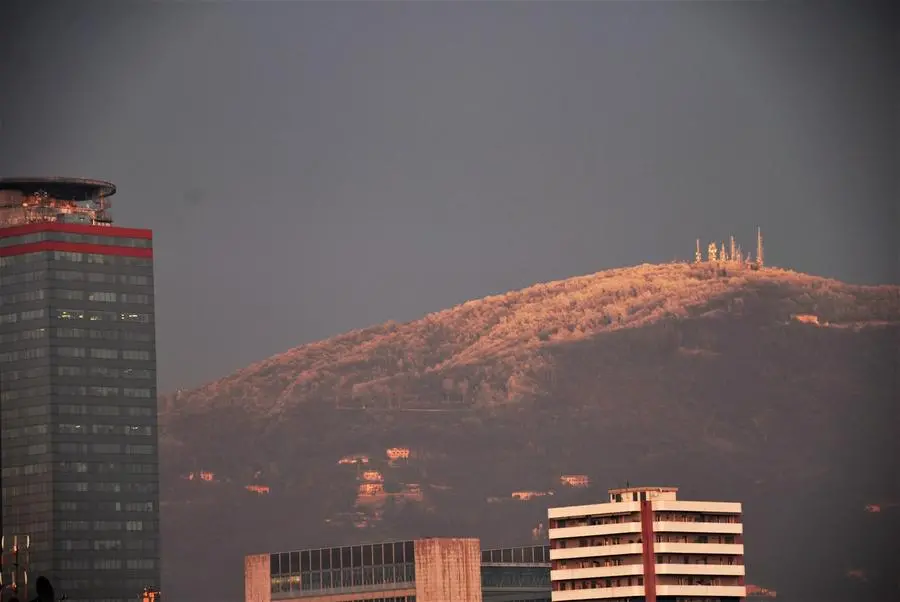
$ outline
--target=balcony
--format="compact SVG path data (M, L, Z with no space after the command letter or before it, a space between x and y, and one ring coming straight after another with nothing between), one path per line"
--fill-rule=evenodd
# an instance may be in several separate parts
M576 590L552 591L552 598L553 602L563 602L589 600L598 600L614 598L623 598L638 597L643 598L645 592L643 586L627 586L625 587L592 588Z
M643 568L642 564L624 564L616 566L604 566L580 568L572 568L552 570L550 574L551 581L561 581L579 579L590 579L639 576L643 575Z
M656 590L657 597L667 596L676 597L707 597L718 598L733 597L742 598L746 596L746 590L745 586L712 586L690 585L657 585Z
M742 511L742 507L741 503L731 502L713 502L691 501L659 500L653 501L653 510L656 512L664 511L712 514L725 514L740 515Z
M743 523L690 522L684 521L660 521L653 524L654 532L698 533L709 534L743 534Z
M745 569L744 565L712 564L658 564L654 566L656 575L681 575L714 576L735 576L739 577L745 575Z
M632 533L641 533L641 523L636 521L608 524L579 526L549 529L548 533L550 539L579 538L607 535L612 535Z
M618 503L608 503L563 507L548 508L548 518L552 520L555 519L571 519L584 518L594 516L603 516L639 512L641 507L639 502L622 502Z
M676 554L687 555L691 554L712 555L736 555L741 556L744 552L744 548L743 544L724 544L702 543L688 543L656 542L654 545L654 553L659 554Z
M642 554L642 544L638 543L632 544L624 544L600 546L590 546L573 548L553 549L550 550L550 560L561 560L579 558L583 558L604 557L626 555L638 555Z

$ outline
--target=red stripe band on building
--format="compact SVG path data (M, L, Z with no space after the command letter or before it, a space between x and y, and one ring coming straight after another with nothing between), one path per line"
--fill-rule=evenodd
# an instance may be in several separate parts
M141 228L126 228L115 226L100 226L84 224L74 224L55 222L41 222L0 228L0 236L8 237L40 232L58 232L76 234L95 235L124 238L152 239L152 230Z
M654 547L653 515L652 504L652 500L645 500L640 502L641 528L642 554L644 577L644 582L645 598L646 602L656 602L655 554Z
M109 245L81 243L72 243L57 241L41 241L43 242L28 243L6 247L0 247L0 256L13 256L46 251L54 251L108 255L142 258L153 258L153 248L143 248Z

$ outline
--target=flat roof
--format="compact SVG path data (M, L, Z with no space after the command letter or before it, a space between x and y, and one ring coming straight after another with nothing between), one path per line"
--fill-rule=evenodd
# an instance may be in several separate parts
M114 195L116 191L116 186L110 182L94 179L67 177L6 177L0 179L0 190L9 190L18 191L28 195L43 191L53 198L68 200L88 200L102 198Z
M678 492L678 487L656 486L630 486L625 488L609 489L608 494L619 494L637 492L645 492L649 491L662 492Z

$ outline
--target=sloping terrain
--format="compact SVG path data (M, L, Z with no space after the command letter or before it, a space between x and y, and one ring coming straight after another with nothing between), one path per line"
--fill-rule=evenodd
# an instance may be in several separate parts
M898 588L898 545L888 533L898 522L892 501L900 500L897 457L900 288L860 287L772 268L758 271L732 264L670 264L619 269L537 286L468 303L406 324L389 323L296 348L258 363L212 384L162 399L165 575L166 594L198 600L239 600L242 590L241 556L247 553L416 535L476 535L488 546L530 542L548 506L603 499L606 488L630 483L677 484L687 498L738 499L746 503L748 580L777 591L779 599L799 602L883 599ZM592 486L574 489L560 483L561 474L587 475ZM388 460L387 449L408 450L409 458ZM367 457L366 465L337 462L352 455ZM873 503L885 511L866 512Z

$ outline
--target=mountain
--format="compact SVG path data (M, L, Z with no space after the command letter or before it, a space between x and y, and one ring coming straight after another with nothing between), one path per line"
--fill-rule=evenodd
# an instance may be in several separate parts
M164 576L166 594L201 601L241 599L243 554L421 535L476 535L487 545L517 545L540 539L547 506L603 500L606 488L632 483L678 485L687 499L738 499L745 503L748 581L774 591L787 602L879 600L900 592L900 545L887 534L898 526L897 375L900 371L900 288L856 286L779 269L729 263L644 265L548 283L474 301L402 325L392 322L294 348L210 384L161 398Z

